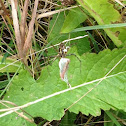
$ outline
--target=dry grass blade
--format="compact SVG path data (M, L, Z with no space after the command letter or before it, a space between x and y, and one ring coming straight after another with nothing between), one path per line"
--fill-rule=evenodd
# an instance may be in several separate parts
M20 33L18 20L17 13L15 5L14 0L11 0L12 12L13 23L15 31L15 35L17 44L17 46L19 53L19 57L22 58L23 58L23 51L22 53L23 46L21 42L21 38Z
M29 48L30 48L30 47L32 43L31 42L33 31L35 21L36 15L38 4L38 0L35 0L34 9L33 8L32 18L29 25L29 29L28 34L26 40L24 44L23 50L24 52L25 57L27 53Z
M32 123L34 123L33 118L32 116L32 119L29 118L23 114L23 112L26 113L23 109L21 113L20 113L16 111L13 111L16 113L21 117L28 121ZM9 101L4 101L6 102L4 103L1 102L2 105L8 108L9 108L9 106L5 104L6 103L10 104L14 106L18 106L17 105ZM29 115L29 114L28 113L28 115ZM30 116L31 116L31 115L30 114Z
M31 56L44 51L51 48L58 46L62 43L64 43L74 40L80 39L88 36L89 35L83 35L85 36L81 36L74 38L68 39L61 42L52 46L50 46L41 50L37 51L36 52L29 55L27 55L27 57ZM11 63L0 69L0 70L4 69L13 64L15 64L15 63L20 61L24 59L22 58L19 59Z
M24 45L25 39L25 28L27 15L28 8L29 0L25 0L23 11L21 19L20 29L21 33L21 36L22 40L21 40L23 45Z
M74 6L70 7L58 10L48 12L40 14L37 16L37 20L44 17L48 17L55 14L59 13L63 11L72 9L73 8L77 8L79 6Z
M115 0L117 3L124 7L126 6L121 2L119 0Z
M5 6L2 1L3 0L0 0L0 13L2 16L6 16L4 15L8 16L9 16L9 15L6 8L5 7Z

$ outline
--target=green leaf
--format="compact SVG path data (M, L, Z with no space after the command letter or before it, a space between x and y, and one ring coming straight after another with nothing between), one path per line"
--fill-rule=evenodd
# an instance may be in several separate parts
M89 32L87 32L89 36L90 40L91 39L93 46L94 44L94 49L97 53L101 51L100 50L98 46L98 43L94 38Z
M64 14L63 12L59 14L53 16L53 18L50 22L49 32L48 41L49 42L48 46L52 44L53 45L54 45L68 39L73 38L80 36L83 36L87 34L86 32L71 33L67 34L60 33L62 27L65 19ZM90 45L89 41L87 37L84 38L76 40L74 40L70 42L66 45L71 46L72 45L77 46L77 51L79 55L81 55L86 52L90 52ZM56 46L54 50L53 48L48 50L48 56L56 55L58 52L59 48L56 48ZM68 44L70 43L70 45Z
M67 16L66 16L63 26L61 30L61 33L67 33L71 31L75 28L80 25L80 23L84 22L87 18L86 14L84 14L84 12L79 8L73 8L75 9L71 9Z
M3 57L1 55L0 58L0 72L16 72L19 67L21 63L19 62L20 61L16 62L16 59L9 58L5 58L7 59L3 61L5 62L2 62Z
M0 89L1 89L5 88L8 83L8 80L3 80L5 81L0 81Z
M111 120L113 121L111 122L107 123L103 123L106 125L104 126L112 126L116 125L117 126L122 126L120 124L112 114L111 111L107 111L104 113L106 113L105 121L108 121L106 119Z
M120 23L116 24L110 24L102 25L88 26L74 29L72 32L76 32L80 31L91 30L100 29L113 28L122 27L126 26L126 23Z
M74 113L67 111L65 114L65 115L61 121L60 125L58 126L76 126L74 123L76 119L76 116L78 116Z
M122 20L122 16L119 13L108 0L93 0L93 3L92 0L77 0L82 6L83 7L93 16L98 23L99 25L112 24L119 22L123 21ZM104 29L107 34L115 44L117 47L126 46L126 39L124 35L126 30L126 28L124 27L120 28L116 28L108 29Z
M114 49L113 51L107 50L102 51L98 54L88 54L90 53L85 54L80 57L81 63L81 74L80 71L80 63L76 57L72 56L70 58L71 61L69 65L68 74L69 83L70 83L72 87L88 82L90 82L90 84L74 89L58 95L54 96L32 105L24 109L34 117L40 117L44 118L48 120L60 120L64 113L64 108L67 108L81 97L95 86L99 81L98 79L103 78L114 66L126 53L126 49ZM101 109L105 110L109 110L110 108L115 109L119 109L125 111L126 97L124 97L126 94L126 84L125 86L126 80L126 57L109 75L109 77L104 79L101 83L83 98L69 109L70 112L78 113L80 110L83 114L97 116L101 114ZM36 81L30 76L28 72L22 70L13 80L9 89L4 98L4 100L8 100L15 103L19 106L38 99L68 88L66 83L60 79L58 63L57 59L51 66L45 67L42 71L40 78ZM1 126L13 126L12 118L14 120L17 116L13 113L4 117L0 118ZM21 126L25 120L23 118L20 122ZM0 106L1 109L6 107ZM15 124L19 123L18 120Z
M7 116L9 117L5 117L0 120L2 120L1 125L2 126L37 126L35 124L31 123L30 123L21 117L14 113L10 115Z

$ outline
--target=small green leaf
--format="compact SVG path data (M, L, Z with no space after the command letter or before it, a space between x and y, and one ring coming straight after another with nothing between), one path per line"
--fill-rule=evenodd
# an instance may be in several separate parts
M3 80L5 81L0 81L0 89L1 89L5 88L9 81L7 80Z
M98 46L98 43L89 32L87 32L89 36L90 40L91 38L92 43L94 46L94 48L97 53L101 51L100 50Z
M61 121L60 125L58 126L76 126L74 123L76 119L77 114L67 111L65 114L65 115Z
M0 57L0 72L16 72L19 67L21 63L15 59L10 58L6 58L6 61L5 59L3 63L2 61L3 57L1 55ZM16 63L16 61L17 61L17 62Z
M61 30L61 33L68 33L78 26L80 25L80 23L84 22L87 18L86 14L84 14L84 12L79 8L74 8L73 10L72 8L65 19L63 26Z
M112 120L112 122L106 123L105 122L105 126L112 126L116 125L117 126L122 126L120 124L112 114L111 111L105 111L106 115L107 116L108 116L108 120ZM107 117L105 118L107 119ZM105 121L107 121L106 119Z

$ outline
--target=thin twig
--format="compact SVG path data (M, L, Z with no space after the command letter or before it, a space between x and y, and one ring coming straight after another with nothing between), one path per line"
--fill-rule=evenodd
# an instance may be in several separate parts
M119 0L115 0L116 2L125 8L125 5L121 2Z
M12 56L13 56L13 54L9 52L9 51L5 49L1 46L0 47L1 48L5 51Z
M33 117L32 119L30 119L22 113L20 113L16 111L13 111L16 113L21 117L28 121L28 122L33 123L34 123ZM5 101L7 103L15 106L17 105L9 101ZM2 105L7 107L8 109L9 107L9 106L1 102ZM24 110L23 112L25 112Z
M73 6L71 7L70 7L58 10L48 12L40 14L37 16L37 20L44 17L48 17L57 13L67 10L74 8L77 8L79 6ZM82 5L78 5L80 6Z

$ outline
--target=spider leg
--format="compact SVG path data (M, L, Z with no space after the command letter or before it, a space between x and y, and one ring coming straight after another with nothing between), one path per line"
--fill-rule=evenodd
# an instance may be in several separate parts
M52 64L57 58L58 57L61 55L57 54L53 60L52 59L51 66Z
M79 61L80 63L80 74L81 72L81 61L77 55L73 53L72 54L68 54L65 56L71 56L72 55L76 57Z

